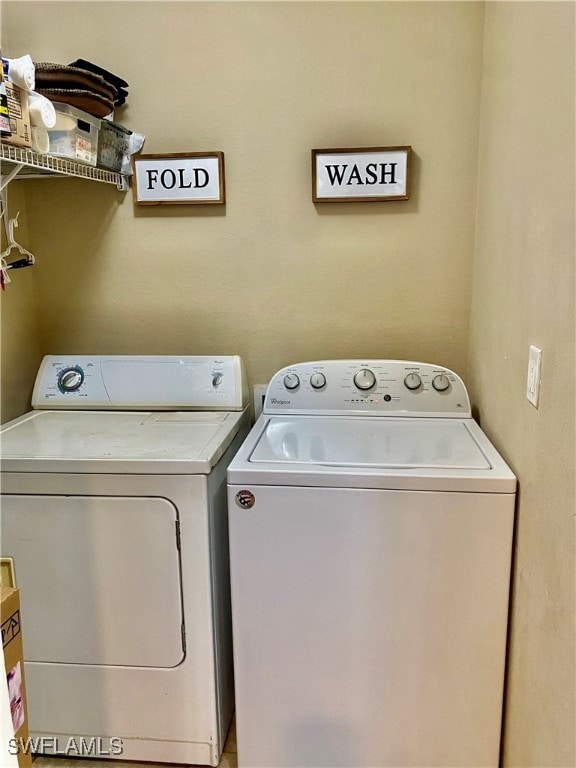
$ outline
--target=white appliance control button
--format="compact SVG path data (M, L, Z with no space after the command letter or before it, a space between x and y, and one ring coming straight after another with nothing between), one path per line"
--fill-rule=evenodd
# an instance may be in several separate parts
M215 388L219 386L221 382L223 377L223 373L221 372L214 372L212 376L212 386Z
M310 378L310 382L311 386L315 389L320 389L326 385L326 379L323 373L313 373Z
M294 390L299 386L300 382L299 377L294 373L289 373L284 376L284 386L289 390Z
M410 390L416 390L421 386L422 382L421 377L416 373L409 373L404 379L404 383L406 387Z
M450 384L449 378L444 374L437 374L432 380L432 385L434 389L440 392L446 391L449 388Z
M376 378L374 373L370 369L364 368L356 372L354 376L354 383L358 389L362 390L366 390L370 389L374 386L376 382Z
M58 379L57 381L59 389L63 392L71 392L77 390L81 385L83 383L84 377L83 371L77 367L65 369L58 374Z

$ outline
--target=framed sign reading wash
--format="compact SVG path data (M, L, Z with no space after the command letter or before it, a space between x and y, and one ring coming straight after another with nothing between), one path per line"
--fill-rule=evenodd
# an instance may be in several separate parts
M398 147L321 149L312 149L312 202L342 202L393 201L408 200L410 196L410 172L411 146Z
M196 204L225 204L224 152L188 152L168 154L147 154L133 156L134 182L133 186L134 204L139 205Z

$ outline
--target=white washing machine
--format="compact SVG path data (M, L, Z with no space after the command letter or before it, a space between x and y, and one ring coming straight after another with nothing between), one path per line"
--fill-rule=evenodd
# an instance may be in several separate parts
M142 357L51 356L44 359L36 381L31 412L5 425L1 431L2 503L1 513L2 555L13 558L21 600L30 731L37 751L94 757L217 765L234 708L225 469L249 429L246 378L239 357Z
M454 372L430 364L383 360L348 360L298 364L277 372L269 385L262 414L228 469L231 571L238 758L239 768L303 768L497 767L499 756L516 478L472 418L465 385Z

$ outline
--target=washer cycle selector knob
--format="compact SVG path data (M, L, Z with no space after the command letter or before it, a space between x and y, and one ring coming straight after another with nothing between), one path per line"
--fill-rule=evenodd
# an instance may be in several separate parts
M358 389L363 390L367 390L372 388L376 383L376 376L370 369L364 368L356 372L354 376L354 383Z
M76 366L74 367L65 369L59 372L57 381L58 387L62 392L72 392L78 390L84 380L84 374L81 368Z
M212 375L212 387L217 388L220 384L222 382L223 374L222 372L214 372Z
M439 374L434 377L432 381L432 385L434 389L440 392L446 391L449 388L450 384L449 378L444 374Z
M310 385L315 389L320 389L326 385L326 379L323 373L313 373L310 378Z
M284 376L283 382L286 389L290 390L294 390L299 386L300 382L299 377L294 373L289 373Z
M421 386L422 382L421 377L416 373L409 373L404 379L404 383L406 387L410 390L416 390Z

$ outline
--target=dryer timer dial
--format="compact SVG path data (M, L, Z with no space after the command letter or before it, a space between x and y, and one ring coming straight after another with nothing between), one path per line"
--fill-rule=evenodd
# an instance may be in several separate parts
M78 365L73 367L64 369L58 373L57 384L61 392L72 392L78 390L84 381L84 372Z

